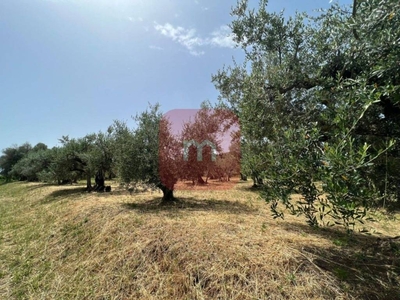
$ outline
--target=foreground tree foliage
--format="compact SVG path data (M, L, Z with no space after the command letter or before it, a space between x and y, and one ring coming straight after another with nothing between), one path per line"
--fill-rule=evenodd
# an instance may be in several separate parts
M400 191L398 167L400 157L398 144L400 129L400 3L396 0L366 0L353 2L353 7L340 7L337 3L317 17L311 17L301 14L285 19L282 13L269 13L266 1L261 1L258 11L249 9L247 1L240 1L232 13L236 18L231 25L236 41L246 54L246 63L222 69L212 78L220 93L221 106L230 108L239 116L242 127L243 169L255 180L260 177L264 179L263 195L270 204L275 217L284 217L279 207L280 202L294 214L305 216L310 225L331 224L341 224L349 229L364 218L369 207L380 204L400 205ZM299 199L292 194L300 194Z

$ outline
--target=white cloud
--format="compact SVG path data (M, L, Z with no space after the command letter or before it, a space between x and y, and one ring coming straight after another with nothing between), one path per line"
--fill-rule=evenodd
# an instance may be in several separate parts
M202 51L197 51L195 48L203 45L205 41L196 35L196 29L186 29L180 26L176 27L168 23L161 25L157 23L155 25L155 29L163 35L172 39L172 40L177 42L183 46L187 48L192 55L201 55L205 53Z
M236 44L233 40L233 34L228 26L224 25L219 28L219 29L211 33L212 37L210 40L210 44L219 47L234 48Z
M195 29L186 29L180 26L175 27L169 23L165 23L163 26L155 22L154 28L163 35L169 38L183 46L188 49L191 54L196 56L203 55L205 52L197 49L209 45L217 47L234 48L235 44L232 39L232 35L228 26L222 26L217 30L211 33L211 37L201 38L203 37L198 36Z

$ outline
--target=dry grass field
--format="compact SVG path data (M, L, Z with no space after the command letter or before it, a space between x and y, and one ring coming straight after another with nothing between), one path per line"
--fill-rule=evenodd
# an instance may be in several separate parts
M160 205L161 192L127 192L112 181L112 193L85 193L83 185L67 186L56 186L37 183L12 183L0 185L0 299L251 299L400 299L400 241L389 238L400 234L400 215L386 216L378 211L372 212L372 216L381 222L371 222L363 225L373 233L369 235L356 233L349 239L341 228L314 229L307 226L303 219L287 215L284 220L274 220L267 206L250 187L251 183L238 183L230 190L224 189L212 191L205 189L178 190L174 195L179 199L172 204Z

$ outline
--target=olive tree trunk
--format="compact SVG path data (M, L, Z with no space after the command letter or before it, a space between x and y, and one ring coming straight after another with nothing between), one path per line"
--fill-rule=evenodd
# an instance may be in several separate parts
M170 202L174 200L175 199L173 193L173 189L169 189L169 188L161 184L158 186L162 191L163 193L162 202Z
M91 175L89 172L86 176L87 182L87 188L86 186L87 191L91 191L92 190L91 179Z

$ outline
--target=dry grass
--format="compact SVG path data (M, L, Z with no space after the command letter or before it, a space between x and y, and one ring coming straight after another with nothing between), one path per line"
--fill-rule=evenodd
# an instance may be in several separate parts
M13 183L0 186L0 299L400 299L400 251L397 242L386 238L400 233L399 216L390 218L376 212L375 216L381 219L380 223L370 223L365 226L381 233L379 240L377 234L369 236L356 234L350 239L341 230L309 228L302 220L289 216L284 220L273 220L268 207L246 183L240 183L232 190L209 191L205 190L177 191L176 195L179 200L169 205L160 205L161 192L130 193L119 189L115 182L112 194L86 194L81 186L55 186L30 183Z

